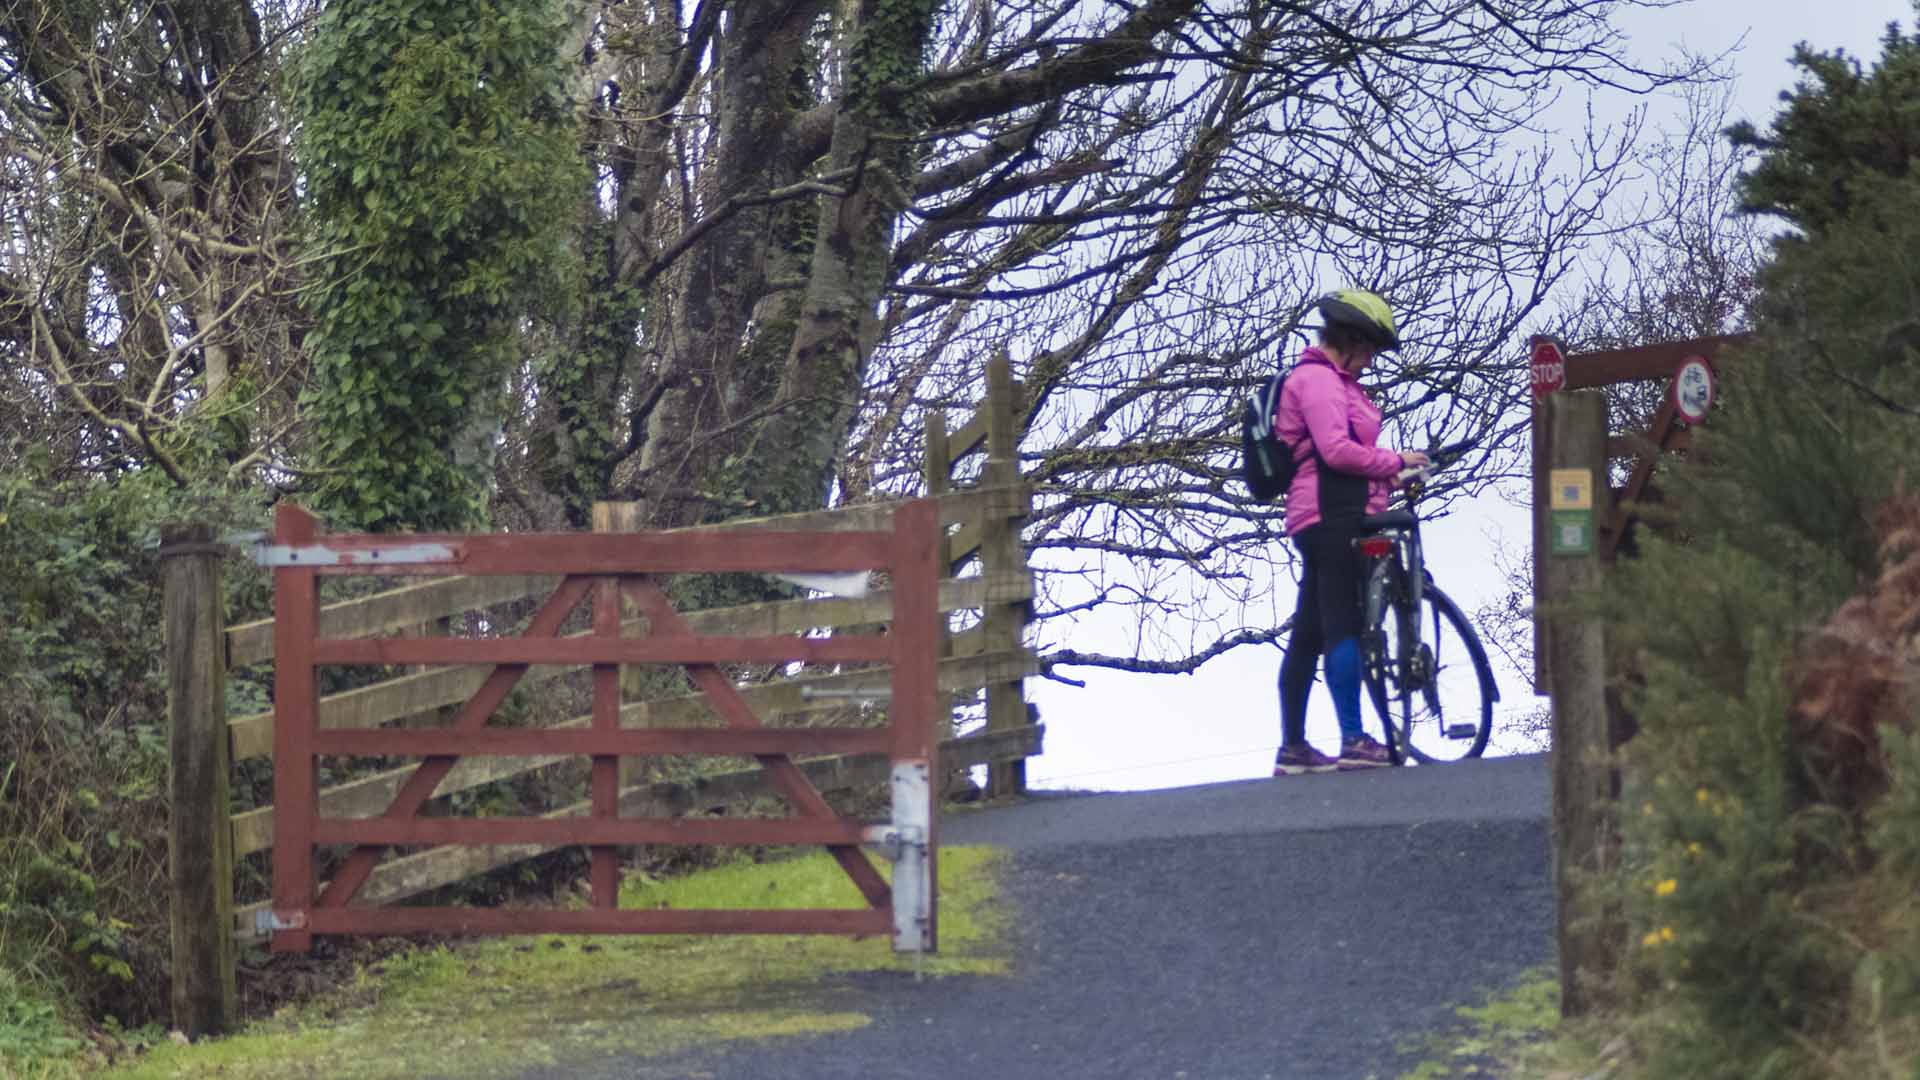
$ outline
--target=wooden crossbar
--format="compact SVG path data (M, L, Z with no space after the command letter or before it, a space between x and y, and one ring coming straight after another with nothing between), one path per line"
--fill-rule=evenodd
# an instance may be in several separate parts
M320 612L320 632L329 639L371 636L417 626L439 619L551 592L558 578L551 575L488 575L431 578L366 597L326 605ZM890 610L890 598L882 592L861 601L825 599L789 601L688 613L688 617L701 632L735 632L715 621L732 618L769 619L787 628L795 617L819 619L791 629L878 621L872 610ZM828 531L870 531L882 527L897 503L874 503L830 510L735 521L701 528L702 534L713 535L763 529ZM940 495L937 499L942 526L963 526L989 516L1022 517L1030 511L1032 497L1024 486L972 489ZM273 659L273 621L269 618L236 625L227 630L228 663L236 668ZM987 587L985 602L1019 602L1032 594L1024 573L1003 583L991 579L976 587L969 578L943 584L942 604L947 610L979 606L981 600L955 604L948 590ZM1001 594L1024 587L1029 590L1026 596ZM977 530L963 530L977 547ZM676 535L682 530L669 530L658 535ZM955 559L969 551L955 550Z
M429 907L384 909L354 908L317 909L306 918L308 931L327 934L480 935L563 933L570 934L827 934L882 937L892 930L891 915L882 909L780 909L759 911L590 909L565 910Z
M371 872L357 898L362 903L389 904L536 857L566 845L520 844L481 847L443 846L381 862ZM626 788L621 794L620 813L629 818L721 812L730 802L767 792L765 773L756 767L705 774L688 780L646 782ZM946 740L938 751L943 767L961 769L1039 753L1045 729L1035 726ZM885 783L889 766L885 758L841 756L803 761L798 765L816 787L827 790ZM256 926L271 905L263 902L237 908L233 932L239 940L254 941L265 937ZM236 829L236 850L244 855L245 836L270 835L271 807L249 820L246 832ZM583 801L552 811L547 818L577 817L588 812L590 804ZM331 816L343 816L344 808L323 809ZM252 851L271 846L265 838Z

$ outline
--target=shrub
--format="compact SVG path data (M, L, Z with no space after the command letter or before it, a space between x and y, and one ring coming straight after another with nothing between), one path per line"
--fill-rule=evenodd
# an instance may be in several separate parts
M165 682L161 663L160 580L156 547L160 521L190 513L227 529L243 523L249 511L224 497L178 491L156 476L56 479L44 451L28 450L0 472L0 837L0 966L43 1000L69 1002L92 1015L141 1024L165 1010L168 957ZM234 589L256 595L230 605L242 611L259 604L259 582L233 574Z
M1855 185L1850 217L1782 243L1767 274L1754 340L1727 363L1728 401L1698 436L1693 459L1668 471L1665 537L1642 537L1640 558L1616 568L1608 604L1612 639L1638 676L1627 695L1641 731L1627 750L1633 785L1624 817L1626 872L1619 897L1632 929L1630 971L1644 1015L1655 1017L1649 1051L1653 1075L1749 1077L1829 1072L1866 1033L1908 1032L1914 1013L1915 944L1911 840L1895 832L1916 825L1910 744L1915 666L1911 637L1920 607L1920 567L1912 555L1920 525L1906 475L1920 450L1920 382L1920 366L1905 330L1920 302L1920 183L1888 180Z

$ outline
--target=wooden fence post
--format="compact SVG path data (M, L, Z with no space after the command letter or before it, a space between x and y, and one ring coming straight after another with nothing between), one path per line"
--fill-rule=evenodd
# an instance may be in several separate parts
M942 410L932 410L926 415L924 428L925 442L924 477L929 498L947 494L951 489L951 449L945 414ZM953 737L953 694L935 693L935 740L939 742ZM951 540L944 525L938 528L937 555L940 576L943 580L952 576ZM947 613L940 612L936 660L946 660L954 653ZM939 794L941 798L953 796L966 779L966 769L946 778Z
M1536 515L1548 515L1546 528L1536 532L1547 539L1547 550L1535 552L1544 592L1537 598L1549 620L1547 673L1552 696L1554 858L1562 1014L1570 1017L1590 1013L1605 1002L1608 979L1625 938L1616 913L1582 888L1583 878L1609 869L1617 853L1615 767L1606 689L1607 667L1604 627L1598 618L1573 610L1573 605L1598 592L1603 574L1598 526L1610 518L1605 397L1595 390L1555 394L1548 400L1549 462L1553 475L1547 506L1535 505Z
M220 562L226 550L215 542L212 527L204 524L166 524L162 530L164 632L170 748L171 1007L174 1027L193 1038L228 1031L236 1017L236 982L233 922L233 836L229 813L229 741L225 694L225 613Z
M1003 351L989 361L987 372L988 455L981 486L1008 489L1020 485L1022 478L1017 456L1014 391L1008 356ZM990 512L981 524L981 573L991 582L1024 572L1026 564L1019 521ZM983 637L989 649L1018 649L1023 647L1028 605L1023 602L988 604L983 609ZM987 685L987 731L996 732L1020 727L1030 723L1022 680ZM1023 758L993 765L989 770L988 796L999 797L1025 793L1027 764Z
M610 532L629 533L641 531L641 503L628 501L595 501L591 508L591 527L593 532ZM621 668L618 677L619 697L622 702L645 700L650 694L648 679L651 671L643 666L633 665ZM639 781L645 774L647 763L644 759L628 758L618 761L619 786L623 789L628 785ZM628 602L620 598L618 605L621 622L629 616ZM596 599L596 619L601 600Z

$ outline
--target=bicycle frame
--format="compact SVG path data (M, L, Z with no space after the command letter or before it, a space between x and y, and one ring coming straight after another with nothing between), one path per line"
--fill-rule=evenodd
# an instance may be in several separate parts
M1417 511L1413 525L1403 532L1397 543L1401 557L1400 572L1406 577L1409 600L1409 609L1416 612L1420 611L1427 576L1424 565L1424 554ZM1416 617L1414 631L1414 641L1418 643L1419 637ZM1413 511L1413 500L1409 499L1408 509Z
M1391 608L1396 620L1395 655L1387 657L1384 640L1372 641L1363 651L1363 661L1382 666L1375 678L1393 675L1392 684L1399 687L1403 702L1413 692L1431 696L1434 690L1422 670L1417 678L1414 673L1421 660L1423 631L1420 615L1429 578L1425 567L1418 506L1425 484L1418 478L1407 486L1404 508L1411 518L1408 525L1379 530L1355 542L1364 555L1378 560L1365 576L1363 607L1363 634L1384 637L1385 618ZM1405 749L1389 730L1385 740L1393 764L1400 764ZM1368 551L1368 541L1386 540L1391 547L1378 554Z
M1423 748L1415 742L1415 702L1436 724L1433 733L1446 740L1466 740L1465 756L1477 757L1484 749L1492 724L1492 706L1500 697L1482 646L1469 621L1433 581L1425 564L1419 507L1429 466L1409 476L1400 512L1375 518L1374 527L1354 541L1357 551L1372 562L1364 573L1362 661L1371 696L1385 728L1390 760L1399 765L1407 755L1424 762L1458 760L1446 753ZM1461 665L1471 667L1479 682L1477 706L1467 717L1449 719L1443 699L1441 673ZM1432 454L1436 460L1458 456L1453 447ZM1428 610L1432 612L1431 638L1424 622ZM1439 655L1444 644L1451 658Z
M1428 581L1417 506L1419 494L1417 490L1409 490L1406 508L1414 517L1411 526L1384 530L1372 536L1386 538L1392 545L1388 553L1375 557L1381 560L1366 576L1362 626L1370 628L1377 625L1386 608L1391 605L1394 586L1404 584L1407 595L1407 610L1419 613ZM1421 629L1416 614L1407 639L1413 647L1418 648Z

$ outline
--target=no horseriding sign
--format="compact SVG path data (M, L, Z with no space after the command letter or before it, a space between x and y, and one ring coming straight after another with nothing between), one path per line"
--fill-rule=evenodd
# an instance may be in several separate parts
M1690 356L1684 360L1676 371L1672 381L1671 396L1676 415L1690 425L1698 425L1706 420L1714 400L1716 387L1712 369L1707 360L1699 356Z

